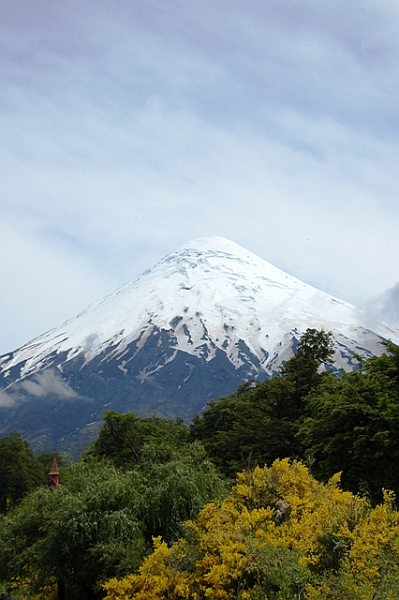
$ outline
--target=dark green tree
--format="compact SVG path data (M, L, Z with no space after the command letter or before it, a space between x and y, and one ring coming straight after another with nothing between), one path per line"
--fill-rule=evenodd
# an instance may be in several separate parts
M40 463L34 455L27 442L23 440L19 432L12 432L11 434L0 439L0 512L4 513L12 507L19 501L29 492L40 485L46 483Z
M297 433L305 414L304 399L311 389L315 389L328 374L320 371L321 365L330 361L333 353L331 334L309 328L299 340L296 354L284 364L276 377L256 385L250 382L240 387L237 392L218 401L211 401L203 413L195 417L190 429L191 437L202 442L212 459L225 474L231 477L243 469L259 465L271 464L276 458L303 456L303 447Z
M337 471L342 471L342 487L355 493L359 491L368 493L373 501L381 501L381 491L383 487L393 490L399 495L399 347L388 341L385 354L365 360L360 370L345 374L340 378L326 378L317 389L308 396L306 401L308 416L301 427L299 435L308 452L314 455L315 461L313 468L314 474L326 480Z
M309 328L305 332L300 339L294 356L282 365L280 372L281 376L292 381L294 388L294 394L299 410L302 410L302 401L310 391L320 384L327 372L319 370L324 365L331 364L334 351L331 333L321 330Z
M238 471L258 465L269 464L279 456L296 456L300 451L300 443L295 437L297 430L295 423L298 416L296 407L292 405L293 389L291 382L282 378L278 377L250 388L242 390L218 401L212 401L204 412L194 418L191 428L191 437L202 442L213 461L228 476L233 478Z
M105 458L111 461L118 467L128 467L140 463L143 449L147 444L158 445L160 449L158 461L161 453L161 448L173 450L181 447L188 442L189 430L183 422L164 419L160 417L152 417L142 418L132 413L121 414L114 411L106 411L103 424L98 437L88 449L84 455L93 456L100 459Z

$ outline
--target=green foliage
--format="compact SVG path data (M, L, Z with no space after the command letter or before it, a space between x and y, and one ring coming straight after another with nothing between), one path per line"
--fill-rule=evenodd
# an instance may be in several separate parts
M373 501L380 501L383 487L399 492L399 347L387 342L387 352L379 357L373 357L365 361L360 371L345 374L340 379L326 378L315 391L310 394L306 400L308 416L300 430L301 439L315 459L313 468L315 475L327 480L335 471L342 471L342 485L351 491L369 494Z
M133 413L122 414L112 411L106 411L103 424L98 437L84 454L88 456L93 456L97 458L106 458L112 461L116 467L127 467L140 463L142 452L146 444L156 444L166 452L166 459L168 451L181 447L187 443L189 432L188 427L178 420L174 421L155 417L141 418Z
M291 382L280 377L264 382L252 388L235 393L218 401L211 402L203 414L195 418L191 427L191 434L193 438L201 441L216 464L228 477L234 477L236 473L244 468L250 468L257 464L271 463L275 459L281 456L296 456L300 451L300 445L295 435L297 431L296 420L299 415L293 397L293 387Z
M8 582L17 581L25 582L31 594L55 585L65 592L67 599L92 600L102 596L100 584L110 576L121 576L137 567L152 544L152 536L160 533L173 542L181 532L182 521L195 517L206 502L227 492L223 482L199 445L187 446L181 456L175 450L166 462L164 452L160 451L161 461L158 461L159 443L142 446L140 463L130 470L117 468L108 461L85 460L74 464L64 471L62 485L53 490L42 488L29 495L0 522L0 581Z
M19 501L29 492L46 481L44 478L40 463L34 455L26 441L23 440L19 432L14 432L6 437L0 438L0 513L4 513L12 507Z
M275 378L254 386L250 385L241 386L237 392L218 401L211 401L203 413L194 418L191 428L191 437L202 442L213 459L226 475L233 476L240 470L258 465L271 464L276 458L289 456L294 457L303 454L301 442L297 435L300 423L304 416L304 399L309 391L316 388L328 376L325 372L319 373L321 364L331 359L332 354L331 335L325 332L308 329L300 339L296 355L284 364L279 375Z
M119 572L123 574L123 563L128 562L130 567L138 563L142 555L144 543L137 518L137 504L139 500L135 474L120 474L112 466L79 463L71 467L67 483L53 490L42 488L27 497L8 519L4 519L0 528L0 538L2 549L0 564L1 579L10 581L16 578L29 581L30 588L37 591L56 582L66 584L70 598L95 598L97 581Z
M240 470L258 465L270 464L277 458L310 456L314 473L323 480L328 480L335 472L342 471L342 485L346 489L368 495L374 503L381 500L383 487L399 492L399 348L389 341L385 345L387 351L380 356L363 360L360 370L338 376L319 368L332 357L331 334L308 329L299 341L296 355L283 365L278 376L257 385L241 386L237 392L218 401L213 401L203 413L195 418L191 427L191 437L203 443L210 456L223 472L231 477Z
M312 579L312 575L308 567L300 562L301 552L282 546L274 546L270 544L260 544L248 535L246 541L247 549L247 563L245 577L245 587L251 590L248 594L249 600L262 600L266 598L272 600L295 600L302 597L306 586Z
M332 362L332 357L334 352L331 334L322 330L320 331L309 328L300 338L295 355L284 364L281 369L281 376L287 378L293 382L295 390L295 398L300 409L301 402L306 395L320 383L325 375L325 373L319 371L320 365Z
M143 531L147 542L151 545L153 536L160 536L168 542L174 541L181 535L183 523L187 520L195 518L209 499L223 497L228 491L227 484L220 476L201 445L194 443L185 447L184 452L174 451L168 461L158 460L159 445L147 446L143 454L141 465L137 471L141 478L140 492L142 509L138 515L143 525Z
M116 576L107 587L109 600L199 599L206 597L223 600L304 599L312 600L349 598L359 600L394 598L399 585L399 517L394 509L392 494L385 493L383 504L370 508L382 499L382 487L399 492L399 347L389 342L383 355L364 360L359 371L337 377L320 367L332 358L330 334L309 329L299 341L296 355L283 365L277 377L257 385L248 382L232 395L212 403L189 429L181 422L108 412L101 432L80 462L62 467L62 485L51 491L45 486L30 492L46 480L53 455L35 457L18 434L0 440L0 487L3 510L0 525L0 590L26 598L39 591L46 600L58 585L59 598L91 600L102 598L101 583ZM227 489L214 464L230 476L245 469L226 500ZM311 475L302 463L277 458L302 456L307 452L314 456ZM343 487L366 497L339 490L337 476L324 485L314 480L314 475L325 481L341 470ZM156 550L143 562L156 536Z

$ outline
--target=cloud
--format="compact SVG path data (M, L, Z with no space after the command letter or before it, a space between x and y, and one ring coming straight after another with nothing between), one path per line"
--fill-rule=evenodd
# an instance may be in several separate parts
M9 408L15 405L15 400L11 395L6 392L2 390L0 390L0 408Z
M0 224L0 236L1 240L0 267L2 274L2 293L0 297L0 309L4 317L2 328L3 338L1 342L5 352L25 343L30 339L57 325L78 312L93 300L104 295L112 290L117 281L104 277L91 265L84 252L80 252L72 243L43 239L40 231L35 231L33 223L25 227L21 224L3 220ZM6 345L7 337L14 340L15 346Z
M121 0L116 7L103 0L85 3L69 0L62 3L23 1L9 4L2 12L2 54L0 108L2 187L0 203L0 265L3 274L1 308L4 319L0 333L0 344L6 352L66 319L137 274L188 239L215 234L233 239L283 269L346 300L356 301L393 285L399 278L397 235L399 220L396 157L399 153L396 131L397 109L395 86L398 79L397 3L372 0L318 4L310 0L260 3L253 0L206 0L200 3Z
M24 380L17 384L19 388L26 392L31 396L41 397L49 395L55 395L59 398L67 400L80 398L80 396L69 387L67 383L62 380L60 376L50 369L46 369L28 379Z
M99 341L99 337L97 333L93 333L86 337L82 350L82 352L86 353L88 352L94 347L95 343Z
M363 307L363 309L373 323L378 322L382 322L393 325L399 328L399 282L394 285L394 286L383 293L367 302Z
M82 397L77 393L64 381L58 373L50 369L47 369L14 384L6 391L0 389L0 408L11 408L15 405L26 401L26 394L28 395L28 399L32 397L40 398L51 395L63 400L82 399Z

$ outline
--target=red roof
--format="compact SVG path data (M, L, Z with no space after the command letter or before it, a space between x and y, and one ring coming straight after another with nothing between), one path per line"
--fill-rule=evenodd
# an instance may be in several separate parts
M57 463L56 456L54 455L50 472L49 471L49 475L59 475L59 472Z

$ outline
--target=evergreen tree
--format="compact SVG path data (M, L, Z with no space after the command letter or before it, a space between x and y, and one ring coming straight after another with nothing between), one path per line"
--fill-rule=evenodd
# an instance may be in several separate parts
M202 442L213 461L228 477L234 477L238 471L260 464L270 463L280 456L295 456L301 451L300 444L296 437L298 412L292 402L294 389L291 382L282 378L275 378L264 382L252 388L244 389L218 401L210 402L208 408L200 415L194 418L191 428L191 437Z

